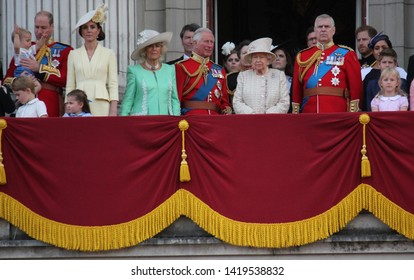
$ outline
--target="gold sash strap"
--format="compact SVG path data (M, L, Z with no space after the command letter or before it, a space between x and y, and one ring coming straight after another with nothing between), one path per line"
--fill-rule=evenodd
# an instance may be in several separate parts
M197 76L196 80L194 82L183 94L183 96L184 96L193 90L200 80L201 76L207 74L209 70L207 66L205 64L201 64L197 70L192 74L187 70L183 64L179 63L177 64L183 69L187 76L187 79L185 84L184 87L186 86L190 78Z
M311 66L316 63L318 59L319 59L322 52L322 50L318 50L308 59L306 61L302 61L300 57L302 55L297 55L297 59L296 60L299 66L299 80L302 84L303 78L304 76Z

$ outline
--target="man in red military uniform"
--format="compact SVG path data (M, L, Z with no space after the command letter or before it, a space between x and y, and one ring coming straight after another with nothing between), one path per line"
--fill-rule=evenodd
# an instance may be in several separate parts
M72 49L70 46L53 41L52 36L54 27L53 16L50 12L42 11L37 13L34 20L35 22L35 35L38 40L43 36L49 39L47 45L45 45L36 53L36 60L32 59L21 59L21 65L33 71L36 77L40 81L42 88L38 94L38 98L45 102L48 112L48 116L55 117L61 116L63 112L63 88L66 84L67 68L67 60L69 53ZM14 78L14 71L15 67L14 58L11 61L4 80L4 84L10 84Z
M182 115L188 115L207 114L211 115L226 114L231 114L232 111L228 99L228 95L226 81L226 72L222 67L212 62L209 58L212 55L214 47L214 36L211 30L204 28L200 28L195 31L193 39L194 47L192 57L175 64L176 72L176 78L178 95L181 102L181 111Z
M292 101L292 113L312 113L358 111L362 94L362 84L360 66L356 53L348 47L337 45L333 43L333 36L335 33L335 26L333 18L328 15L324 14L317 17L315 21L315 31L318 42L316 46L303 50L297 55L294 67L293 92Z

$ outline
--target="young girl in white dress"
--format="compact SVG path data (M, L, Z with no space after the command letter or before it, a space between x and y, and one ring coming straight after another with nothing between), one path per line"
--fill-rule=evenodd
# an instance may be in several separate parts
M407 111L408 107L408 100L407 95L400 89L401 81L399 73L395 68L386 68L382 70L381 75L379 80L379 84L381 89L379 93L375 96L371 103L371 108L373 112L382 111Z

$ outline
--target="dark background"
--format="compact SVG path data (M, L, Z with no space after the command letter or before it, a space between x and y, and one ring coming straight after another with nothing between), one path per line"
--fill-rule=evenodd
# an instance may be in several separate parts
M317 16L324 13L331 15L335 19L336 31L334 38L334 43L346 45L355 49L355 44L356 0L340 0L336 1L328 0L228 0L224 1L217 1L219 29L217 40L218 42L219 61L222 62L221 47L227 41L234 42L236 45L245 39L254 40L263 37L269 37L273 39L273 45L284 43L290 49L293 56L299 50L306 47L305 33L307 28L314 25L314 21Z

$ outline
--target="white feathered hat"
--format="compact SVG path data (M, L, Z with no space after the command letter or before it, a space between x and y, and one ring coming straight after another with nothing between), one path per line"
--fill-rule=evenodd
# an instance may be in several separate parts
M93 22L97 23L102 24L106 21L108 8L105 4L101 4L99 7L94 10L87 12L85 15L80 18L72 32L74 32L81 26L92 20Z
M156 43L163 43L168 44L170 41L172 37L172 32L168 32L160 33L154 30L150 30L148 29L140 32L138 36L137 42L137 46L136 48L131 55L131 59L136 61L139 57L139 52L146 47Z

